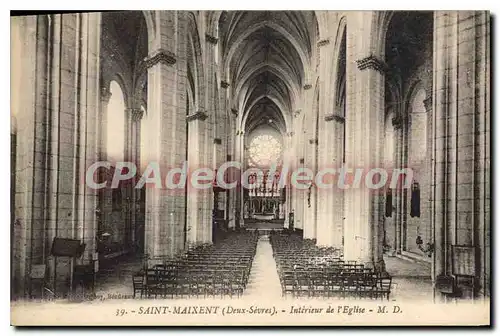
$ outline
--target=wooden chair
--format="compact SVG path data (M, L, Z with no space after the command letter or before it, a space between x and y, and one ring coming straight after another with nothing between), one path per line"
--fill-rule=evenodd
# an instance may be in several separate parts
M330 297L343 298L345 297L344 292L344 281L341 275L337 273L328 273L327 276L327 296Z
M243 274L239 275L236 275L236 277L231 284L231 296L236 294L238 298L239 297L243 294L244 287Z
M139 294L141 299L144 296L146 289L144 278L144 275L140 273L137 273L133 275L133 297L136 298L136 295Z
M376 276L372 273L363 273L359 286L359 296L363 298L373 298L376 288L377 284L377 280Z
M311 295L315 297L326 297L328 294L328 285L326 277L324 273L320 271L316 271L316 272L310 274L311 286L312 286Z
M173 271L167 271L166 274L164 281L163 288L163 292L165 297L169 296L173 299L177 292L177 272Z
M198 274L193 272L189 278L189 291L190 296L196 296L197 298L204 293L204 286L203 277Z
M310 296L311 289L311 285L308 273L304 271L299 271L301 272L295 272L296 278L296 288L295 293L296 291L297 296Z
M177 283L176 290L176 295L182 298L183 297L189 297L190 295L190 286L189 273L183 273L182 275L178 275L177 278L176 285Z
M288 294L292 294L292 296L295 296L296 292L296 284L295 277L293 273L293 271L284 271L281 277L282 279L281 283L282 287L282 296L286 296Z
M344 298L346 297L359 298L359 276L355 273L347 273L342 275L343 281L343 294Z
M156 298L160 293L161 295L161 288L158 277L158 273L154 270L150 269L147 269L145 277L146 277L145 286L146 288L145 293L147 297L155 296L154 297Z
M374 290L374 294L376 298L380 298L389 300L391 289L392 281L392 277L388 276L384 277L378 278L376 289Z

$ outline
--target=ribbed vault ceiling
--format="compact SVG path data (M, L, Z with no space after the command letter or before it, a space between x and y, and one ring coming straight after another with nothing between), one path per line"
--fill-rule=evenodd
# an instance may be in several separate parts
M118 36L117 40L124 50L123 55L127 55L132 69L147 55L148 51L147 28L143 13L140 11L126 11L122 12L102 12L103 31L111 30Z
M223 54L225 75L231 84L232 96L236 98L234 104L243 114L243 120L246 131L250 131L263 123L271 124L283 133L286 129L285 116L291 114L296 107L298 96L306 83L307 73L312 57L312 47L315 42L317 27L314 12L292 11L235 11L222 13L219 22L219 38Z

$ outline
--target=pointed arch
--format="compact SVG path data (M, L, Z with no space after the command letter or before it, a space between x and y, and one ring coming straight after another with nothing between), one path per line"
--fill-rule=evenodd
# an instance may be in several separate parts
M346 46L347 30L347 20L345 16L342 16L339 21L336 38L334 44L334 56L332 60L333 64L332 68L335 72L332 78L333 82L332 87L334 89L333 98L333 110L336 113L344 114L343 107L345 107L346 85L346 54L347 50Z
M145 11L142 11L146 24L147 27L148 45L149 50L151 48L156 36L155 21L155 11L147 10L143 10Z
M205 82L204 78L205 74L203 63L201 44L195 15L191 11L188 14L188 57L187 61L188 77L188 81L191 86L193 93L193 105L198 109L203 109L206 95Z
M122 87L117 80L112 80L110 83L110 88L111 96L107 108L106 125L107 129L106 134L106 147L107 159L112 162L123 161L125 156L125 147L126 135L125 131L126 127L126 96Z

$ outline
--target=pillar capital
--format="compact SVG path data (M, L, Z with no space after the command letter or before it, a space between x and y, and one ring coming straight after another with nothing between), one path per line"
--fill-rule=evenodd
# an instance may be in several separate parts
M301 113L301 112L300 108L299 110L297 110L293 113L293 117L297 118Z
M203 121L207 119L208 117L208 115L203 111L199 111L195 113L187 116L186 119L189 122L196 120L200 120Z
M288 132L286 135L289 137L293 137L294 136L294 132L292 131L293 132Z
M330 114L325 115L324 119L326 122L333 121L333 120L340 123L344 123L345 122L345 118L342 116L338 114L334 113Z
M231 113L235 116L239 115L238 114L238 110L235 108L231 108Z
M325 38L327 39L323 39L317 42L317 46L320 47L322 47L328 45L330 42L329 38Z
M101 95L101 101L107 103L108 103L112 95L112 94L109 88L107 87L101 87L100 93Z
M312 85L310 84L305 84L303 87L304 90L308 90L312 88Z
M223 80L221 80L221 87L225 89L229 87L230 85L231 84L227 81Z
M209 43L215 45L218 43L218 38L209 34L206 34L205 36L205 40Z
M148 69L159 63L167 64L168 65L172 65L176 63L176 58L175 54L169 51L159 48L146 57L143 61L143 66L147 69Z
M138 108L131 108L127 109L127 111L131 116L132 120L135 122L137 122L141 120L144 114L144 112L142 109Z
M369 56L355 61L359 70L371 69L379 72L384 75L387 71L387 66L384 61L373 55Z
M313 139L309 139L309 143L313 145L317 145L318 143L318 138L311 138Z
M392 124L395 130L396 129L402 129L403 125L403 120L402 116L399 114L392 118Z
M433 99L432 101L432 96L430 96L423 101L425 108L426 112L431 112L432 110L432 105Z

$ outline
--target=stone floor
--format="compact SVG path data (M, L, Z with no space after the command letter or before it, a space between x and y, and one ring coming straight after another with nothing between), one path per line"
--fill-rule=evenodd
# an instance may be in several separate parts
M424 301L428 300L432 301L433 295L431 276L431 264L418 261L410 261L396 257L385 256L384 258L386 266L386 269L393 278L392 294L390 295L397 301L404 301L408 300L417 301Z
M281 286L275 262L273 256L272 248L270 244L268 236L260 236L257 244L256 255L253 261L248 284L243 296L248 297L253 297L266 296L267 298L272 297L281 297Z
M430 276L431 272L429 263L415 261L415 262L395 257L386 256L385 259L387 271L393 276L393 282L391 296L391 301L427 301L432 302L432 285ZM256 254L247 286L243 296L250 299L271 298L281 299L281 290L275 262L272 255L272 249L267 236L261 236L258 242ZM110 294L117 295L132 295L132 274L141 268L141 260L131 259L120 262L112 271L100 276L96 288L96 295L106 297Z

